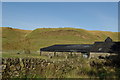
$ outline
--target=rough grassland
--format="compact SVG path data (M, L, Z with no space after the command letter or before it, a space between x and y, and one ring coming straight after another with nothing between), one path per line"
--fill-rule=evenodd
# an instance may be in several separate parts
M28 30L23 30L11 28L5 27L1 27L2 29L2 46L3 50L22 50L27 48L28 49L33 50L31 51L36 51L43 47L44 47L56 44L92 44L96 41L102 41L109 36L110 37L115 41L119 40L118 39L118 33L116 32L99 31L88 31L83 29L69 28L39 28L32 31Z

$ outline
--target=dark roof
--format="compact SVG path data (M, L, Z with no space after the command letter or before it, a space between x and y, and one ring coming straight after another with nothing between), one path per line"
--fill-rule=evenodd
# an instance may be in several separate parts
M113 52L120 51L120 42L108 42L110 43L106 42L95 42L92 48L91 47L91 52L111 52L112 53Z
M95 42L92 48L91 47L91 52L110 52L110 50L111 46L115 43L111 43L99 42Z
M90 51L90 50L92 46L91 44L68 44L64 45L55 45L43 48L39 49L42 51L46 51L55 52L83 52Z
M103 42L96 42L93 44L65 44L61 45L63 44L59 45L53 45L48 47L42 48L39 50L42 51L57 52L112 52L110 53L115 52L120 52L120 42L113 42L111 38L109 37Z

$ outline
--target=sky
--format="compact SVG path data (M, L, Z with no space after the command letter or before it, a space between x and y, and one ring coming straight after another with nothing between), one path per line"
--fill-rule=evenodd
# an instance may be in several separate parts
M2 5L2 26L5 27L9 27L22 29L29 30L33 30L37 28L59 28L68 27L84 29L89 30L94 30L107 31L118 32L118 3L116 2L3 2Z
M119 2L119 0L0 0L3 2Z

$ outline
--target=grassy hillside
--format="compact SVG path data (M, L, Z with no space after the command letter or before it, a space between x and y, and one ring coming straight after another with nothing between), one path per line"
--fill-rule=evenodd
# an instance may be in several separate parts
M105 40L108 36L110 37L115 41L119 40L118 39L118 33L116 32L97 31L88 31L83 29L69 28L39 28L32 31L28 30L23 30L10 28L6 27L2 27L2 42L3 40L2 44L3 50L23 50L24 48L28 48L32 50L39 50L39 48L40 48L56 44L93 44L95 40L96 41L101 41Z
M18 50L23 48L23 43L26 35L30 33L32 31L27 30L15 29L7 27L2 27L2 46L3 50L10 50L15 49L13 50Z

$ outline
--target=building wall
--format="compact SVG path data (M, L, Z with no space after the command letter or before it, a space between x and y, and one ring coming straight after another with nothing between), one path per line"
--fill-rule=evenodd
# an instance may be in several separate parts
M90 52L90 58L99 58L99 56L104 57L110 56L112 54L108 53L100 53L94 52Z
M56 56L59 57L63 57L67 58L71 56L75 57L74 56L80 57L78 56L80 56L84 57L88 55L83 54L85 53L77 52L71 52L73 53L69 52L55 52L57 53L53 52L48 52L42 51L42 52L41 56L45 56L52 57ZM100 53L94 52L90 52L88 57L91 59L92 58L98 58L99 60L99 56L103 57L106 58L104 57L109 57L111 55L117 55L115 53L109 54L111 53Z
M41 54L41 56L46 56L51 57L55 56L62 57L75 56L81 56L82 55L81 52L71 52L73 53L69 52L48 52L42 51Z

